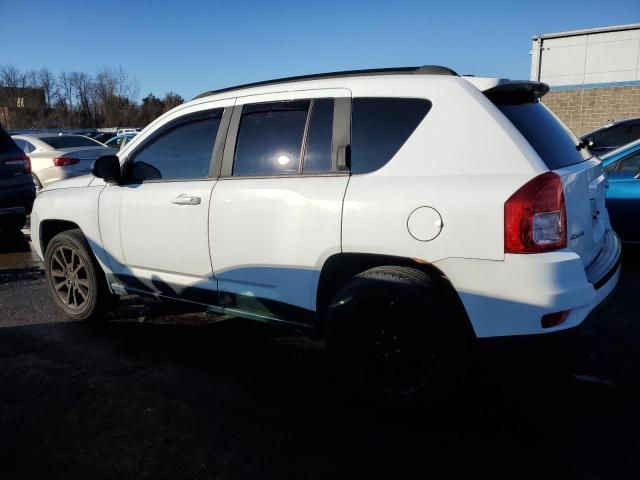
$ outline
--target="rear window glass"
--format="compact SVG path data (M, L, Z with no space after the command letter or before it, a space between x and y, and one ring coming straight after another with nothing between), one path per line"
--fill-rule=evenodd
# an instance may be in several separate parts
M626 124L622 125L610 127L590 135L586 135L586 137L592 139L596 148L611 148L621 146L640 138L640 124Z
M355 174L372 172L382 167L392 158L407 140L429 111L432 103L423 99L391 98L357 98L353 100L352 119L351 171Z
M585 148L580 151L576 148L579 142L577 138L540 102L515 105L497 105L500 110L514 125L532 146L550 170L560 169L583 161L591 157Z
M80 147L88 147L105 146L87 137L79 136L53 136L51 137L41 137L40 140L46 143L52 147L56 149Z

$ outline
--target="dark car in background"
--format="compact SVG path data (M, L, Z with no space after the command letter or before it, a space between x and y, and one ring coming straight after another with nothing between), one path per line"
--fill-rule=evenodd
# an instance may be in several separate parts
M581 141L588 146L590 151L595 155L600 156L604 154L636 140L640 138L640 118L631 118L608 123L601 127L585 134L581 137Z
M0 231L18 231L23 227L26 221L26 217L31 211L35 197L35 186L31 174L31 165L30 160L23 150L19 148L0 125Z

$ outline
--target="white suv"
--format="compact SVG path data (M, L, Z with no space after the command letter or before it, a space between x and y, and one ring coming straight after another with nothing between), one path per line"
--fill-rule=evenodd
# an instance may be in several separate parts
M278 80L206 93L156 119L115 156L101 157L94 165L94 175L59 182L43 190L36 200L31 222L33 244L45 263L47 281L57 304L75 319L93 318L112 296L129 292L183 300L231 315L290 324L327 339L331 353L369 389L392 398L416 398L453 376L470 338L538 334L576 326L613 291L619 276L620 242L611 229L605 205L606 182L601 165L539 100L549 89L543 83L460 76L441 66L332 73Z

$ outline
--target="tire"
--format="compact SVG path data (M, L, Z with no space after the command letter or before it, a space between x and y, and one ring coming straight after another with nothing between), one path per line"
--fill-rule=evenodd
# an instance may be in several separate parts
M95 319L99 317L108 304L111 296L106 283L104 273L94 257L86 239L79 229L74 229L57 234L48 244L45 255L45 273L47 285L56 304L64 311L66 315L76 320Z
M32 173L33 182L35 187L36 193L37 194L42 189L42 185L37 176L35 176L37 175Z
M326 320L327 343L330 355L349 383L355 386L368 398L380 403L406 406L429 403L437 403L450 397L462 379L467 362L471 339L454 297L442 282L424 272L407 267L385 266L371 269L355 276L336 293L328 309Z

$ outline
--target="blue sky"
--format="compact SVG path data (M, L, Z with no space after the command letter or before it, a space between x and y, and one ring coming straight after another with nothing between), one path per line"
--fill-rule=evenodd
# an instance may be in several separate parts
M206 90L277 77L346 69L432 64L450 66L460 73L525 78L529 76L531 35L535 34L609 25L640 22L640 0L586 0L436 1L294 1L274 0L262 2L170 0L127 2L116 0L97 2L74 0L62 1L0 0L1 35L0 46L0 65L12 64L24 70L47 67L56 72L61 70L94 73L101 67L121 67L139 82L141 97L152 91L157 96L173 90L188 99Z

